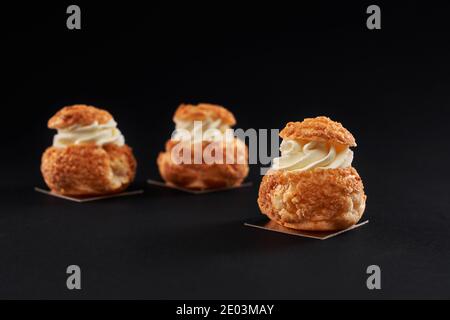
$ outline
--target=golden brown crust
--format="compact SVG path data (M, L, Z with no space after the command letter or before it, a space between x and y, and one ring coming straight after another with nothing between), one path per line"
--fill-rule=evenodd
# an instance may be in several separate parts
M133 155L131 148L126 145L122 146L111 144L100 146L93 144L86 144L84 145L75 145L64 148L49 147L42 156L41 169L45 182L52 191L63 195L82 196L101 195L120 192L127 188L134 178L136 170L136 161Z
M174 161L172 157L172 150L177 146L181 146L179 141L169 140L166 144L166 151L159 154L157 161L158 168L162 177L167 183L189 189L212 189L236 186L240 185L248 174L249 169L248 164L248 151L245 143L235 138L229 153L222 142L201 142L198 149L191 145L190 163L181 162L182 153L180 157ZM209 148L209 150L222 150L221 158L223 163L207 163L204 157L205 148ZM200 155L200 164L194 163L195 154ZM234 160L233 164L227 164L227 158ZM186 144L192 144L189 140ZM240 159L238 163L235 162Z
M209 104L201 103L197 105L185 104L181 104L176 111L174 115L174 120L181 120L194 121L196 120L201 121L206 119L210 119L214 120L221 119L223 123L232 126L236 124L236 121L234 116L230 111L223 107L218 105Z
M112 115L108 111L91 106L83 105L75 105L71 106L67 106L59 110L54 116L49 119L48 123L48 127L52 129L61 129L76 125L84 126L92 124L96 121L100 124L104 124L113 119Z
M314 118L307 118L300 122L289 122L284 129L280 132L280 136L284 139L288 139L304 141L317 141L350 146L352 147L356 146L356 142L352 134L348 130L343 127L341 123L333 121L327 117L321 116Z
M366 198L362 181L357 172L352 166L348 168L328 169L315 169L303 172L270 171L264 176L260 186L258 202L261 211L271 219L286 227L302 230L319 231L338 230L347 228L357 223L364 212Z

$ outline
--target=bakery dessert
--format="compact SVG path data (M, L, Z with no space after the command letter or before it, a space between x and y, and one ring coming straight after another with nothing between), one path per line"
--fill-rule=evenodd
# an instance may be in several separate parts
M158 170L166 183L189 189L196 189L201 190L236 186L240 185L248 174L248 151L244 142L234 136L231 128L236 122L232 113L223 107L215 105L202 103L197 105L182 104L178 107L173 118L176 128L171 138L167 141L165 151L160 153L157 159Z
M258 203L262 213L281 225L289 228L312 231L327 231L345 229L357 223L364 212L366 200L362 181L355 168L352 167L353 153L349 148L357 146L354 137L339 123L324 116L306 119L302 122L291 122L279 133L283 140L280 147L281 157L274 159L271 168L264 177L260 185Z
M48 127L58 131L53 140L53 146L47 148L42 157L41 172L48 187L55 193L72 196L83 196L102 195L120 192L127 188L134 178L136 170L136 161L130 147L125 144L124 137L117 128L117 124L109 112L91 106L81 105L74 105L61 108L48 122Z

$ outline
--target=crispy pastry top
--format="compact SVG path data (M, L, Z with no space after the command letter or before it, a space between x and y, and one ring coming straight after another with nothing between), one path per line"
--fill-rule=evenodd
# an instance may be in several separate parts
M69 127L75 125L79 125L84 126L92 124L96 121L100 124L104 124L113 119L112 115L108 111L91 106L85 105L74 105L70 106L67 106L59 110L54 116L49 119L48 123L48 127L52 129L61 129Z
M228 110L222 106L204 103L201 103L197 105L185 104L181 104L176 111L174 115L173 120L182 120L193 121L197 120L201 121L209 118L213 120L221 119L223 123L232 126L236 124L235 116Z
M356 142L352 134L348 130L343 127L341 123L333 121L329 117L320 116L315 118L307 118L300 122L289 122L284 129L280 132L280 136L284 139L300 140L307 141L316 141L334 143L352 147L356 146Z

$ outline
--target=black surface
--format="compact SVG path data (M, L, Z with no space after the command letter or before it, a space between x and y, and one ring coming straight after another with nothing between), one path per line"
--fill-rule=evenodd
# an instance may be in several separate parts
M320 3L315 7L216 4L154 5L147 7L127 5L97 6L82 4L83 30L74 33L65 29L65 4L6 7L1 31L3 52L2 139L0 194L0 298L231 298L272 299L333 298L450 298L449 181L448 121L450 96L450 46L446 18L447 6L408 2L398 7L382 6L382 30L372 32L365 29L365 3L358 6ZM370 225L326 241L307 240L244 227L243 222L260 214L256 202L260 166L253 165L249 179L254 187L198 196L147 187L145 179L157 177L155 159L172 130L171 116L180 102L214 102L232 109L241 128L282 128L286 122L323 114L342 122L357 138L354 164L363 179L368 197L366 216ZM35 193L32 187L43 184L39 171L40 157L55 133L46 128L46 120L63 105L84 102L109 109L140 162L136 186L145 187L145 195L79 204ZM82 291L67 291L65 268L71 263L82 266ZM376 264L382 268L382 291L369 291L366 287L366 266Z

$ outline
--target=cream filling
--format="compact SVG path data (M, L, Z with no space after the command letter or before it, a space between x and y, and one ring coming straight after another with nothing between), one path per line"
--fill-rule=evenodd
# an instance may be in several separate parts
M335 147L326 143L313 141L302 144L294 140L284 140L280 145L281 156L277 158L273 159L272 169L276 170L297 171L297 172L310 170L316 168L330 169L350 167L353 159L353 152L347 147L338 153Z
M92 143L101 146L107 144L114 144L121 146L125 144L125 140L119 129L117 129L117 124L112 118L110 121L104 124L99 124L96 122L86 126L75 125L64 129L59 129L53 140L53 146L63 148L72 145L78 145Z

